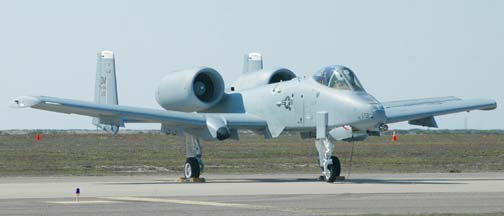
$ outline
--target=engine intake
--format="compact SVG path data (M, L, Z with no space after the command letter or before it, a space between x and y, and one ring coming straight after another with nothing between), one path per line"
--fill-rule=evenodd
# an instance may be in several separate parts
M211 108L213 106L221 100L224 94L224 82L220 74L214 69L206 67L177 71L165 76L158 85L156 92L156 102L164 108L168 110L172 110L190 112L200 111Z
M193 89L194 93L197 97L199 99L204 102L211 102L215 94L215 87L213 82L211 78L208 74L203 73L199 73L195 78L193 82Z

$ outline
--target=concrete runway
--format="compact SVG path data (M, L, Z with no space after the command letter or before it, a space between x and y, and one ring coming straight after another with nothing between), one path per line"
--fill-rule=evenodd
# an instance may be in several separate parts
M339 215L376 213L383 214L473 213L504 212L504 173L420 173L418 174L352 174L350 180L331 184L316 181L314 175L301 174L237 175L205 175L208 183L176 183L176 176L166 177L155 176L85 177L8 177L0 178L0 215L188 215ZM74 191L78 186L81 190L80 202L75 201Z

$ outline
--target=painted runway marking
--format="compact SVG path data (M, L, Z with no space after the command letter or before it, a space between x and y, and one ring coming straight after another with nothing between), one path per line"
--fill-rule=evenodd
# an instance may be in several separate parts
M256 205L233 203L214 202L208 201L181 200L177 199L154 198L140 197L108 197L107 199L119 201L148 202L165 203L169 203L189 205L213 206L217 207L221 207L238 208L256 210L260 210L277 211L295 213L309 214L320 215L352 215L352 213L340 213L320 211L315 209L293 208L262 205Z
M115 203L119 203L119 201L107 200L82 200L78 202L74 201L48 201L45 203L58 204L98 204Z

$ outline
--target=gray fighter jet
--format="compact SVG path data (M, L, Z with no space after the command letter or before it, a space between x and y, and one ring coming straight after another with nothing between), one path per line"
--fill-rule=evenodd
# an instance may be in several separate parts
M258 52L245 55L243 73L232 85L226 87L220 73L209 67L201 67L172 72L162 79L158 85L155 94L155 99L164 110L117 105L118 101L114 54L109 51L98 52L94 102L43 96L23 96L15 98L12 103L12 107L23 108L28 107L62 113L83 115L93 117L92 123L106 131L116 135L119 127L124 127L126 123L160 123L161 132L185 137L187 159L184 165L184 174L186 178L199 177L204 168L200 140L214 140L239 139L239 130L248 130L268 138L276 138L284 131L298 132L303 138L314 139L322 172L321 178L328 182L333 182L340 174L340 160L333 154L334 144L330 141L356 141L363 140L370 136L378 136L389 128L387 124L406 121L410 124L431 127L438 127L434 116L474 110L491 110L497 107L496 101L487 99L462 99L455 97L443 97L383 102L379 102L365 90L352 70L346 67L337 65L324 67L310 77L298 77L290 70L285 68L263 69L262 57Z

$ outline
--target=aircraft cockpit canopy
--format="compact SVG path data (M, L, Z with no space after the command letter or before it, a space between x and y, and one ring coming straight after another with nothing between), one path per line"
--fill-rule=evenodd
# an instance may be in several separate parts
M364 89L359 81L353 72L349 68L342 66L334 65L336 66L330 66L323 68L315 73L313 77L319 83L328 87L340 90L360 91L364 91Z

